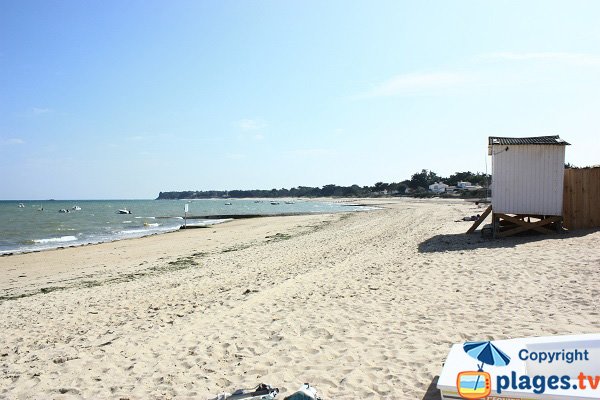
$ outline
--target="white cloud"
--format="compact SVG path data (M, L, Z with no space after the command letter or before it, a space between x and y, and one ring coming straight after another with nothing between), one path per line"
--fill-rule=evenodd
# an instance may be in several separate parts
M424 92L430 92L442 89L450 88L465 83L469 80L468 77L462 74L450 72L436 72L432 73L411 73L398 75L377 85L373 89L353 97L357 99L380 97L386 97L409 94L416 94Z
M267 123L260 119L243 119L233 123L233 125L241 131L238 135L238 138L242 140L250 140L261 141L265 139L265 135L260 132L267 127Z
M238 128L244 131L253 131L263 129L268 125L263 121L258 119L243 119L238 121L235 124Z
M5 139L0 139L0 144L3 145L21 145L25 143L25 141L19 138L9 138Z
M485 54L482 58L496 60L519 61L542 61L555 62L578 66L600 66L600 55L587 53L552 52L530 52L526 53L508 52L494 52L496 53Z
M34 107L32 108L32 112L34 115L38 115L50 113L52 110L48 108L40 108Z

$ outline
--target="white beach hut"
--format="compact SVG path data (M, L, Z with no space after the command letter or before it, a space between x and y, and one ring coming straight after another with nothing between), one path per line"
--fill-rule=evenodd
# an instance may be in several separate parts
M557 136L545 136L541 137L521 138L489 137L489 153L492 159L492 208L495 213L541 215L562 216L562 210L565 151L566 142Z
M551 233L550 227L558 228L562 219L565 146L570 145L558 136L543 136L522 138L504 137L489 137L488 152L492 160L492 197L491 206L468 232L472 232L491 211L494 236L507 236L522 232L530 229L545 233Z

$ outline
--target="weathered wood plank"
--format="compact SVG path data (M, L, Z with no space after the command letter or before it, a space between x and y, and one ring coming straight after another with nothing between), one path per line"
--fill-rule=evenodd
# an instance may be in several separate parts
M497 233L497 237L505 237L510 236L529 230L533 230L537 231L541 233L549 234L553 234L557 232L551 230L542 226L550 224L554 222L559 222L562 217L551 217L543 219L539 221L530 223L504 214L496 214L501 218L506 219L514 223L519 226L515 228L505 231Z
M477 228L487 217L490 213L492 209L491 205L486 208L486 209L477 221L474 222L474 223L469 229L466 233L469 234L474 232Z
M565 169L563 197L563 206L564 226L568 229L580 229L600 227L600 167L594 168L572 169Z

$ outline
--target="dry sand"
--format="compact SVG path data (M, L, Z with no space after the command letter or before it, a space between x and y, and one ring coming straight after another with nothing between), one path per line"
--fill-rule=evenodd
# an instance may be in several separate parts
M305 381L315 385L324 399L435 399L435 380L451 344L467 340L503 339L512 337L599 332L600 264L599 231L585 231L558 236L491 240L462 234L471 223L453 221L482 211L465 202L397 200L374 212L239 220L219 226L124 241L0 258L0 398L203 399L221 392L265 382L282 388L281 399Z

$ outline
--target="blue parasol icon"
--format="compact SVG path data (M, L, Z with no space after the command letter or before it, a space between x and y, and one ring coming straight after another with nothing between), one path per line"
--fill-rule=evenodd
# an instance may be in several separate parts
M483 363L478 367L479 371L483 371L483 365L485 364L495 366L504 366L508 365L511 358L489 341L481 341L479 342L465 342L463 346L464 351L470 356Z
M510 362L510 357L499 349L489 341L480 341L478 342L465 342L463 345L463 349L468 355L481 362L481 365L478 365L478 371L483 371L484 364L495 366L507 366ZM476 388L480 377L478 376L475 385Z

